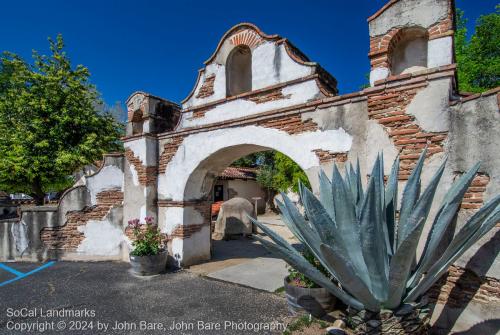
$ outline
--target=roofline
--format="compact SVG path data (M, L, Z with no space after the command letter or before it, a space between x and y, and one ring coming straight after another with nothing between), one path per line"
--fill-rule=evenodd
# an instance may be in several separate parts
M388 2L376 12L374 14L367 18L367 22L369 22L377 18L378 17L385 11L390 7L396 3L400 1L398 0L391 0Z
M157 96L151 94L143 91L136 91L131 94L130 94L128 98L126 99L125 104L129 104L128 103L132 97L138 94L142 94L149 98L154 98L160 100L169 104L180 108L181 107L179 104L167 99Z

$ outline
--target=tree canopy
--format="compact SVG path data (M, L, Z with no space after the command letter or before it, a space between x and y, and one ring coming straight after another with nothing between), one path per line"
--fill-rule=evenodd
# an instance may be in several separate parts
M60 34L56 40L49 39L51 56L41 55L34 51L32 64L28 63L16 54L5 52L0 56L0 189L12 193L22 192L34 197L38 205L42 203L46 192L62 190L73 183L71 175L74 171L101 158L103 153L121 149L119 139L122 133L122 126L112 115L101 108L103 104L96 89L89 81L90 74L88 69L82 65L72 66L64 50L63 38Z
M456 17L457 27L455 38L455 46L456 60L458 67L458 81L460 90L466 92L482 92L500 86L500 5L496 5L496 12L486 15L482 15L478 20L476 25L474 34L468 40L466 25L467 21L462 10L458 9Z

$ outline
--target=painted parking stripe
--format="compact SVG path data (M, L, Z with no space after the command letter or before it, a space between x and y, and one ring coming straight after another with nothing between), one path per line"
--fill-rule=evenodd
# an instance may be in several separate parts
M29 276L53 265L57 262L51 261L35 269L25 273L20 272L12 268L7 266L4 264L0 263L0 268L10 272L13 273L15 272L19 274L14 278L0 283L0 287L4 286L11 283Z
M17 270L2 263L0 263L0 269L6 270L7 271L17 276L23 276L24 274L23 272L17 271Z

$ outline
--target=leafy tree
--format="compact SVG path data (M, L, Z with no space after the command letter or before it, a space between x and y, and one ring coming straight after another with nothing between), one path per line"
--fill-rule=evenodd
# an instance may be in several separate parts
M306 187L310 188L309 181L304 171L300 167L300 166L287 156L279 152L276 152L274 157L275 159L275 167L276 173L273 179L275 189L279 191L285 192L291 188L294 192L298 192L300 182L306 186Z
M482 92L500 86L500 5L496 5L496 12L486 15L482 15L477 22L474 33L469 40L467 38L466 19L462 10L457 9L456 16L457 28L455 38L455 43L456 59L458 66L458 71L459 87L461 91L470 92Z
M29 64L13 53L5 52L0 57L0 189L13 193L20 192L31 195L38 204L43 204L46 192L60 190L70 186L73 181L70 175L77 169L102 157L102 153L120 149L119 137L122 133L122 126L109 113L98 110L102 103L95 88L89 81L90 72L82 64L72 68L69 58L63 50L64 46L62 36L58 35L56 41L49 39L51 55L47 56L33 52L33 64Z

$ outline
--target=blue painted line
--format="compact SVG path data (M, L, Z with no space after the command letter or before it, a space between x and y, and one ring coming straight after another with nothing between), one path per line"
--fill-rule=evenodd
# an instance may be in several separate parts
M33 270L26 273L22 273L18 271L15 271L21 274L16 277L6 281L0 283L0 287L4 286L11 283L24 278L42 270L51 266L55 264L57 262L53 261L51 261ZM0 264L0 268L10 271L6 268L13 269L1 263Z
M17 271L17 270L2 263L0 263L0 269L3 269L17 276L23 276L24 274L23 272Z

